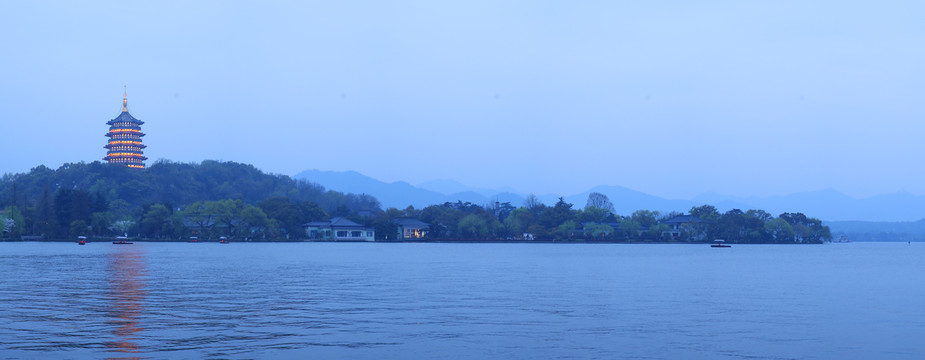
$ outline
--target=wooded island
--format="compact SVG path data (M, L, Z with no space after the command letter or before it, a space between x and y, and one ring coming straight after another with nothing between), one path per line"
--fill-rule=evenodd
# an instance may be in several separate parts
M204 161L200 163L180 163L160 160L144 170L98 162L65 164L55 170L40 165L27 173L4 175L0 181L0 224L4 240L36 239L51 240L73 239L78 236L109 237L126 234L130 237L151 240L185 240L192 236L205 240L225 237L239 241L297 241L309 238L305 225L313 222L344 218L375 230L375 241L401 241L397 220L412 217L428 224L427 231L413 241L510 241L617 242L710 242L718 238L734 243L820 243L832 240L831 232L821 221L798 212L773 215L761 210L731 210L721 213L711 205L694 206L686 213L639 210L627 215L614 214L612 201L601 193L591 193L584 208L578 209L561 199L550 207L530 194L524 204L449 202L423 208L385 209L371 195L344 193L326 189L320 185L283 175L267 174L250 165L232 162Z

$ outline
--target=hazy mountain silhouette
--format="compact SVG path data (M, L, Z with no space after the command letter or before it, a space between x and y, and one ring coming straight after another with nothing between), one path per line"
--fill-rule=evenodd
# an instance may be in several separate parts
M762 198L756 197L743 198L713 193L704 193L690 200L674 200L666 199L619 186L600 185L581 193L568 195L546 194L537 194L538 198L548 205L553 205L561 196L576 209L584 207L591 192L598 192L607 195L615 207L617 214L626 216L637 210L654 210L664 213L674 211L685 212L696 206L707 204L715 206L719 211L761 209L775 216L785 212L798 212L827 221L913 221L925 218L925 196L918 196L904 192L880 195L869 198L857 199L831 189ZM353 171L340 172L313 170L306 170L294 177L311 181L333 190L374 195L386 207L404 208L411 205L419 209L430 205L460 201L486 205L496 202L509 202L515 206L522 206L527 195L509 188L493 190L468 186L452 180L433 180L414 186L402 181L386 183Z
M861 221L844 221L824 222L824 225L829 226L836 241L844 237L846 240L855 241L900 241L904 242L908 241L915 242L925 241L925 219L912 222L883 222Z
M334 171L307 170L295 175L295 179L304 179L321 185L329 189L354 189L356 193L364 193L376 197L384 207L393 207L403 209L409 205L413 205L418 208L428 205L443 203L446 196L437 192L421 189L401 181L390 183L383 182L353 171L338 172Z
M638 210L652 210L667 214L672 211L685 212L695 206L701 205L693 201L683 200L668 200L655 196L647 194L620 186L613 186L601 185L582 193L566 196L565 200L570 203L574 204L573 208L584 208L587 203L588 197L592 192L597 192L606 195L614 205L615 211L618 215L628 216Z

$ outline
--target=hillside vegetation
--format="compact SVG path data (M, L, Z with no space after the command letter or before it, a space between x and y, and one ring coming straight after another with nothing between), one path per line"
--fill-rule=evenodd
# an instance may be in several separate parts
M399 241L395 220L402 217L416 217L431 225L423 240L594 241L617 242L708 242L720 237L734 243L820 243L831 239L831 232L819 220L800 213L783 213L776 217L761 210L731 210L724 213L709 205L690 207L690 220L672 225L671 220L683 213L640 210L621 216L607 196L597 192L589 194L586 206L578 209L562 198L550 207L531 194L521 206L505 202L478 204L460 201L429 205L422 208L383 209L375 197L327 190L320 185L282 175L267 174L250 165L231 162L205 161L199 164L158 161L146 169L139 170L101 162L65 164L54 170L41 165L26 173L4 175L0 182L0 216L4 239L19 239L23 236L36 236L46 239L72 239L79 235L104 237L124 234L146 239L177 240L195 236L205 240L225 236L238 240L298 240L307 237L303 224L336 216L344 217L375 230L376 240Z
M0 182L0 207L15 224L7 236L31 235L49 238L65 238L79 233L83 235L108 235L139 231L148 235L178 237L186 234L179 230L197 215L186 210L197 207L203 213L237 212L238 216L249 207L260 209L263 215L251 210L247 212L255 217L252 222L265 224L266 232L282 230L283 234L297 232L302 222L326 218L330 214L340 213L344 215L365 211L379 211L379 202L371 196L330 191L319 185L282 175L266 174L251 165L230 162L204 161L200 163L182 163L159 161L144 170L98 162L88 163L67 163L55 170L39 165L27 173L4 175ZM145 221L151 222L157 217L156 229L144 229ZM219 220L210 218L208 224L216 224Z

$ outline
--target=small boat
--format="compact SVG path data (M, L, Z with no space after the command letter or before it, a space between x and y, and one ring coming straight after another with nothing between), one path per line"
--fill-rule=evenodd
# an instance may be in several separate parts
M221 238L220 236L220 242L218 243L222 244L226 244L229 243L229 242L226 237L222 236Z
M111 242L114 244L122 245L127 244L134 244L125 240L129 239L125 236L117 236L115 241Z
M84 236L78 236L78 244L81 245L86 245L87 241L85 240L88 239Z
M724 244L724 240L720 239L714 240L715 243L710 245L711 247L718 248L727 248L732 246Z
M188 243L198 243L198 237L194 236L193 236L189 238Z

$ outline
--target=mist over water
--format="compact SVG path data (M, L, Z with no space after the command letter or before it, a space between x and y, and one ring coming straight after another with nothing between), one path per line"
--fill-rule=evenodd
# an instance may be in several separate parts
M470 358L475 359L594 358L657 359L666 358L833 359L907 359L925 356L925 312L921 311L925 246L902 243L860 243L811 246L738 245L728 249L712 249L704 245L528 244L238 243L227 244L139 243L127 247L95 242L84 246L68 243L0 243L0 336L1 358L237 358Z

